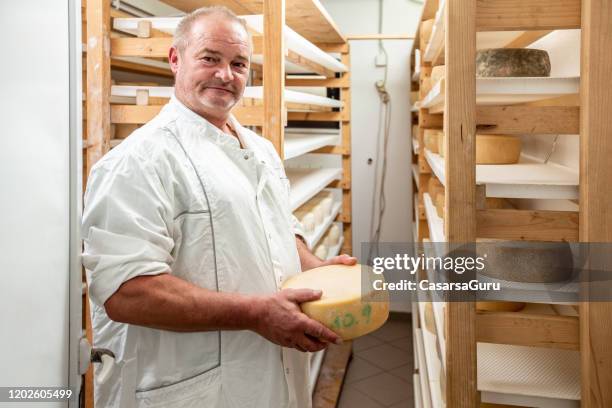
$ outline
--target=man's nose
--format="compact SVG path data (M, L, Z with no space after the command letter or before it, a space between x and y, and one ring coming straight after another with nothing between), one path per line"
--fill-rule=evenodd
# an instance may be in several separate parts
M229 64L224 64L218 68L215 74L215 76L225 82L229 82L229 81L233 80L233 74L231 68Z

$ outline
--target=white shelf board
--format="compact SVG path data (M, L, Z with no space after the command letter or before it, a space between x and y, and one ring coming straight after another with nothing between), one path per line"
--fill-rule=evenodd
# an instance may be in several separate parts
M432 406L430 387L429 378L426 361L425 352L422 332L425 330L414 327L416 333L415 338L416 338L418 358L419 362L419 373L422 399L423 403L423 407L427 408L431 408Z
M423 54L423 58L425 62L432 62L436 54L444 45L444 34L445 30L444 23L444 12L445 2L441 1L439 5L438 11L436 13L430 36L429 41Z
M325 354L325 349L314 353L310 353L310 363L309 386L309 390L312 395L315 387Z
M430 333L425 327L424 302L419 302L418 306L421 325L421 333L423 337L423 342L425 357L425 361L427 369L432 406L435 407L444 407L445 405L442 397L439 378L442 367L436 347L437 342L437 338L436 334Z
M342 226L343 227L341 222L336 222L335 224L339 226L341 232L338 243L334 246L329 247L327 259L329 259L340 254L340 252L344 242L343 230Z
M422 399L421 392L420 378L418 374L413 374L413 386L414 398L415 408L421 408L423 407L423 403Z
M416 164L412 164L412 172L415 183L417 187L417 189L420 189L419 182L418 164L414 163Z
M342 175L342 168L286 168L286 173L291 185L290 202L291 210L293 211L310 199L334 180L339 180Z
M536 406L544 408L579 407L580 399L580 356L578 351L483 343L477 343L477 354L478 390L482 392L482 401L499 401L502 397L505 402L515 405L522 405L526 398L530 401L526 406Z
M419 107L420 106L415 103L416 104L412 105L411 110L411 112L416 112L414 113L418 112L419 108Z
M538 199L579 199L579 176L577 172L567 167L552 163L543 163L527 155L521 155L519 163L506 165L476 165L476 183L480 185L486 185L486 197ZM444 158L426 149L425 154L426 159L432 170L441 183L445 186Z
M347 72L348 70L344 64L325 52L293 30L289 27L285 25L283 31L284 33L285 45L287 49L334 72ZM137 35L138 29L138 23L142 21L151 21L151 28L173 35L179 22L182 17L147 17L143 18L113 18L113 29L134 35ZM263 15L244 15L240 17L246 21L248 27L262 36L264 29L263 19ZM300 71L310 72L302 68Z
M337 132L325 133L316 133L302 132L295 130L288 132L286 129L284 140L284 150L285 160L299 156L313 151L325 146L336 145L340 143L340 136Z
M309 249L313 250L325 233L326 233L340 211L342 205L341 201L337 201L332 204L331 214L324 219L322 223L315 228L312 234L305 237L306 242Z
M476 78L476 105L509 105L529 102L579 93L580 77L487 77L485 78ZM431 112L441 112L444 104L444 78L434 84L421 103L421 108L429 108Z
M135 86L113 85L111 88L111 97L126 97L135 98L138 90L147 90L150 97L169 98L174 94L174 87L154 86ZM343 105L342 101L301 92L284 89L284 98L286 103L296 103L335 108L341 108ZM245 88L243 98L249 98L263 100L263 86L250 86Z
M431 243L445 242L446 239L444 233L444 222L442 218L438 216L435 207L429 194L424 192L424 201L425 211L429 229L430 239Z

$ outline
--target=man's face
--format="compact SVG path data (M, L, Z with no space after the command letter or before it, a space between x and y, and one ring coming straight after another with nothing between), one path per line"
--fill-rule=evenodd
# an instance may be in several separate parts
M170 64L175 75L175 92L179 98L187 104L189 108L202 115L213 117L225 117L242 96L248 79L251 52L248 35L240 24L218 16L213 15L203 17L193 23L191 30L184 48L181 52L173 48L169 54Z

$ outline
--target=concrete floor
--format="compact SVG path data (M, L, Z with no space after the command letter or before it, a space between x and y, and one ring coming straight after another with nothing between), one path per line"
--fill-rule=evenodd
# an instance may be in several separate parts
M349 365L339 403L337 408L414 408L412 377L414 371L411 318L409 314L397 314L390 317L383 327L370 334L355 340L353 344L353 357Z

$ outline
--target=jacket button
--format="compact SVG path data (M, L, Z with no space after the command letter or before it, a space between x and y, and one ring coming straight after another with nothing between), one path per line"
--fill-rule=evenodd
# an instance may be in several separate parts
M249 159L249 155L247 154L245 154L244 157L245 160L248 160Z

